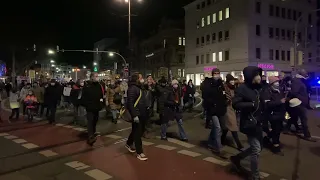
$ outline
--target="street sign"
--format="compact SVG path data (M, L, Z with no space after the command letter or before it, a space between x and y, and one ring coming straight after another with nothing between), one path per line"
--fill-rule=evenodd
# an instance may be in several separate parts
M29 75L28 73L29 78L34 79L35 79L35 73L36 75L35 70L29 70Z

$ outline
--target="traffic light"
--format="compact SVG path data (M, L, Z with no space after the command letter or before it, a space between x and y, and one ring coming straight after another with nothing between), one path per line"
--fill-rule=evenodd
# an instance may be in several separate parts
M98 70L97 66L94 66L94 72L98 72Z

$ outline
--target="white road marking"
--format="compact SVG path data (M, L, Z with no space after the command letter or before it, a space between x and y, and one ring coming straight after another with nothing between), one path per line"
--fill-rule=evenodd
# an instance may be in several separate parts
M116 132L114 133L119 132L125 131L131 129L131 127L127 127L129 128L125 128L115 131Z
M187 155L187 156L196 157L201 156L201 154L194 152L186 150L182 150L177 152L180 154Z
M172 143L177 144L184 147L189 148L195 147L195 145L184 142L176 139L170 138L168 138L168 141Z
M4 136L4 138L9 139L14 139L19 138L17 136L9 135L8 136Z
M79 171L80 170L86 169L90 167L91 166L86 165L84 166L83 166L75 168L75 169Z
M38 152L46 157L50 157L58 155L57 153L50 150L46 150L44 151L43 151Z
M202 112L193 116L194 118L197 117L201 116L203 113Z
M142 144L145 146L149 146L154 144L155 143L144 141L142 141Z
M25 143L27 144L22 144L22 146L28 149L32 149L40 147L32 143Z
M10 134L6 133L0 133L0 137L4 136L8 136Z
M122 138L124 139L119 140L113 144L117 144L125 142L129 139L126 138Z
M262 172L260 172L260 178L267 178L270 174Z
M75 169L78 168L82 167L87 166L87 165L81 162L77 161L74 161L70 162L64 164L70 167Z
M82 128L73 128L74 130L82 132L86 131L86 129Z
M104 137L115 139L121 139L122 137L117 135L109 134L111 135L107 135Z
M19 144L20 144L28 142L26 140L22 139L16 139L12 141Z
M59 123L54 125L58 126L65 126L65 124L63 124L62 124Z
M63 126L63 127L68 128L76 128L74 126L68 125L67 126Z
M103 172L97 169L92 169L94 170L87 171L84 173L96 180L107 180L112 178L112 176L110 176L110 175Z
M155 147L167 150L171 151L172 150L176 149L176 147L165 145L160 144L160 145L155 146Z
M197 105L193 106L196 108L200 106L201 105L202 105L203 100L204 99L200 98L199 97L200 101Z
M231 164L229 162L220 160L212 157L207 157L202 160L209 162L223 166L228 166L226 165Z
M320 139L320 137L318 136L312 136L313 137L311 138Z

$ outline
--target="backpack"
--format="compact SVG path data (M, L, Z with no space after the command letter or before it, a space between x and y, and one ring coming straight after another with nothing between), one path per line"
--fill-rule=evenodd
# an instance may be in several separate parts
M119 93L115 93L113 97L113 102L117 105L121 104L122 98L121 94Z

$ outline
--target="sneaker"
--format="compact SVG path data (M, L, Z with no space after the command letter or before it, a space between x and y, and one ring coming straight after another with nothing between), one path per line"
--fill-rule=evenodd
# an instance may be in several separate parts
M146 161L148 159L145 154L141 153L142 154L138 154L137 157L138 159L142 161Z
M125 146L129 152L133 153L137 151L133 148L133 147L128 145L127 143Z
M161 140L167 141L168 140L167 137L161 137Z
M213 153L219 157L223 159L228 159L227 154L225 151L217 151L212 149L211 152L212 150L212 154Z
M241 171L242 167L240 161L240 159L235 156L231 156L230 159L231 162L234 167L238 172Z
M95 132L94 135L96 137L100 137L101 135L101 133L99 132Z
M281 147L279 146L272 146L271 151L275 154L280 156L284 156L284 154L281 150Z
M181 141L186 142L188 142L188 139L186 137L185 139L181 139Z
M90 137L89 137L87 141L87 144L91 146L94 146L92 145L96 142L97 138L94 136Z

